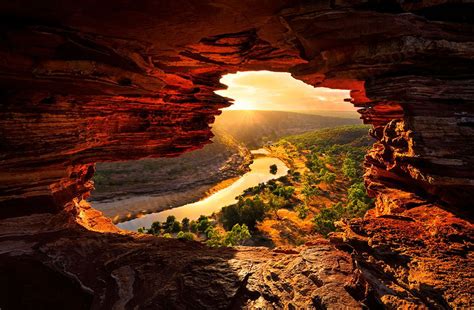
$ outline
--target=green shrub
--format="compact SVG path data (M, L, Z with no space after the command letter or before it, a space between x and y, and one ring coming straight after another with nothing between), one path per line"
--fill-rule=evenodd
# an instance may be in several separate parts
M320 213L315 216L314 221L316 231L326 236L331 232L335 230L334 222L344 218L350 219L356 217L360 217L364 215L369 208L373 207L373 199L367 196L366 190L363 182L356 182L348 190L348 196L345 208L340 202L331 208L325 208L320 211Z
M207 238L206 243L208 246L215 247L219 247L223 245L223 241L224 237L220 232L211 227L212 228L207 231Z
M322 177L322 181L328 184L332 184L334 183L336 179L336 175L335 174L330 172L326 172Z
M157 235L161 233L162 226L160 222L158 221L154 221L156 222L153 222L150 228L149 230L148 228L148 233L151 234Z
M191 232L196 233L198 232L198 226L196 222L195 221L191 221L189 227Z
M295 191L295 188L292 186L284 186L280 184L278 184L276 188L272 191L273 194L284 198L286 199L290 199Z
M185 232L181 231L177 234L177 238L180 239L181 239L192 240L190 241L194 240L194 234L190 232Z
M186 232L188 232L190 229L190 222L189 218L185 217L186 218L183 218L181 222L182 230Z
M315 216L313 221L315 226L315 230L323 235L327 237L328 233L335 231L335 227L334 222L339 220L343 216L344 208L340 202L330 208L325 208L321 209L319 213Z
M364 183L362 181L353 184L348 190L348 194L347 213L348 217L352 218L355 217L363 217L367 210L373 207L373 199L367 196L367 194Z
M227 246L234 246L243 244L244 241L248 240L251 236L251 235L248 228L245 224L239 225L240 224L235 224L229 232L227 232L224 238L224 245Z
M198 220L197 223L197 230L202 233L205 233L206 230L211 224L208 217L203 215L201 215Z
M301 180L301 173L297 171L295 171L291 174L292 176L294 181L296 182L300 182Z
M207 234L209 239L206 242L207 245L212 247L229 246L233 246L240 245L251 237L248 227L244 223L243 225L235 224L232 229L224 234L221 233L214 228L210 227Z
M319 188L315 186L309 185L311 184L306 183L303 188L302 193L305 197L305 204L307 204L310 199L320 194L321 192Z
M181 231L181 226L180 222L176 221L174 221L171 226L170 231L174 233L177 233Z
M232 205L222 208L221 216L221 220L225 229L230 230L236 224L244 224L251 229L254 229L257 222L263 220L265 213L265 205L258 195L257 195L252 199L249 198L245 200L240 196L237 204Z
M305 219L307 217L309 209L306 205L307 204L299 204L295 207L295 211L297 212L299 218L301 219Z

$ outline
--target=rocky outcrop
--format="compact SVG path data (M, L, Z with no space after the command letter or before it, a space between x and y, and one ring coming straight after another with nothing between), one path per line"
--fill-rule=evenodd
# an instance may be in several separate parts
M193 1L83 1L21 0L1 3L0 122L0 214L2 221L0 262L8 275L1 285L17 293L7 306L16 305L18 300L47 303L53 291L41 287L36 296L26 289L27 271L37 270L37 278L49 279L79 306L129 308L139 304L145 308L154 302L166 306L166 300L178 308L205 306L208 300L232 300L236 304L221 303L229 307L288 306L294 298L318 308L336 304L349 306L375 303L388 306L472 307L472 247L471 202L474 194L473 49L472 4L462 1L403 1L260 1L207 0ZM94 211L72 206L87 196L93 186L94 163L152 157L175 156L206 144L211 136L209 125L228 100L214 94L222 74L243 70L287 71L311 85L351 89L351 102L359 108L364 122L374 125L371 133L378 141L366 156L366 182L369 192L376 197L376 208L362 220L345 224L344 234L332 237L338 247L352 253L353 270L345 265L348 256L323 242L296 251L300 254L277 254L258 249L211 250L195 244L184 244L196 250L188 253L183 244L122 233ZM351 274L351 278L335 276L310 282L305 280L335 261L340 262L334 274ZM194 254L179 266L165 259L172 252ZM279 262L295 268L264 275L263 269L276 270ZM217 272L225 275L213 289L208 282ZM191 305L180 302L184 290L191 296ZM13 283L12 268L25 270ZM302 281L286 283L283 279L294 276ZM235 251L234 263L229 263L228 251ZM255 271L251 276L249 262L255 259ZM234 278L229 275L240 268L243 274ZM167 267L166 279L157 271ZM204 292L194 289L201 284L208 288Z
M389 308L410 307L416 308L425 306L438 309L449 308L470 308L472 304L472 280L474 276L472 251L473 233L472 225L435 205L423 204L409 209L395 215L377 214L379 210L370 210L364 219L354 220L348 223L339 223L343 232L334 234L331 238L334 244L345 246L349 244L358 267L371 287L384 305Z
M0 241L2 252L0 267L2 274L1 290L2 307L9 309L26 309L39 304L54 309L60 308L87 309L131 309L137 307L159 309L256 309L306 308L311 305L328 308L334 304L350 308L361 308L358 298L364 297L365 282L358 276L349 254L336 249L326 240L317 241L315 246L308 245L289 250L248 247L227 248L223 249L210 248L198 242L153 237L149 235L119 232L110 222L94 223L78 220L75 213L79 213L88 219L94 218L96 212L83 203L68 206L58 215L41 214L4 220L1 230L2 237ZM51 286L45 287L46 278ZM13 264L19 269L10 269Z

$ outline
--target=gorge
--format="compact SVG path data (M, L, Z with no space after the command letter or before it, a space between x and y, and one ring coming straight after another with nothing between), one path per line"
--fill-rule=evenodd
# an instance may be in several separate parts
M360 0L302 1L198 0L150 1L42 1L21 0L0 3L0 98L0 307L6 309L58 308L79 309L190 309L401 308L473 308L472 199L474 195L474 82L473 4L467 1L368 1ZM227 73L258 70L285 71L308 85L350 90L351 98L376 141L365 157L365 184L376 205L362 218L338 223L341 231L292 249L269 249L241 247L212 249L196 242L165 239L121 230L86 202L92 188L95 163L154 157L170 157L203 147L211 139L210 123L230 101L213 92L224 87L218 80Z

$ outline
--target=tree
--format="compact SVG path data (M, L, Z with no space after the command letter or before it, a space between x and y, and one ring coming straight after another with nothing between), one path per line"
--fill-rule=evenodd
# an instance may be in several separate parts
M203 215L201 215L198 220L197 223L197 230L202 233L204 233L209 226L210 226L210 222L208 217Z
M292 171L292 174L291 174L293 178L294 181L296 182L300 182L301 180L301 173L298 171Z
M239 225L240 224L236 224L232 227L231 231L227 232L224 238L224 245L227 246L231 246L240 245L251 237L251 235L248 228L245 224Z
M342 167L342 173L348 178L352 181L359 177L358 168L358 166L356 162L350 157L350 153L348 153L348 154L344 160Z
M296 189L292 186L284 186L280 184L278 184L276 188L271 192L276 195L284 198L287 199L291 198L295 190Z
M214 247L219 247L223 245L223 241L224 237L219 231L211 227L213 229L209 229L207 234L208 240L206 240L206 244L209 246Z
M186 232L188 232L190 229L190 222L189 218L185 217L186 218L183 218L181 223L182 227L182 230Z
M185 232L181 231L177 234L177 238L180 239L184 239L193 241L194 239L194 234L190 232Z
M252 229L254 229L257 222L263 220L265 213L265 203L261 200L259 195L257 195L252 199L248 199L244 205L240 207L240 219L237 223L246 225ZM228 225L227 230L231 229L234 225Z
M343 216L344 210L342 203L339 202L331 208L324 208L320 210L320 213L315 216L313 220L315 226L315 230L320 233L326 237L330 232L335 231L335 226L334 222L339 220Z
M267 207L274 212L276 217L279 219L277 211L285 205L286 203L285 199L282 197L271 194Z
M363 182L356 182L348 189L347 208L347 213L349 217L360 217L364 215L368 209L372 207L373 203L373 199L367 196L365 186Z
M245 201L241 200L239 200L237 204L232 205L224 207L221 210L221 220L225 229L229 231L232 227L234 225L242 222L242 211L244 204L245 206Z
M244 223L243 225L235 224L232 229L224 234L220 232L212 227L208 227L207 234L208 239L206 242L207 245L212 247L229 246L233 246L240 245L251 237L248 227Z
M196 221L191 221L189 227L191 232L196 233L198 232L198 227Z
M309 173L305 173L304 178L304 182L311 185L316 185L320 183L321 181L318 174L317 176L315 173L311 173L311 172Z
M270 173L274 175L277 173L278 169L277 165L276 164L272 164L269 168Z
M307 159L306 164L306 165L310 170L311 172L315 172L319 171L325 167L324 163L320 160L318 154L311 153L306 156Z
M166 220L163 224L162 227L165 231L169 232L171 229L171 227L176 220L175 216L171 215L169 215Z
M161 232L162 224L158 221L154 221L156 222L153 222L149 230L148 231L149 234L154 234L154 235L162 233Z
M171 226L170 231L174 233L176 233L180 231L181 231L181 226L180 222L176 221L174 221Z
M328 152L325 158L325 162L331 165L335 165L337 163L336 158L331 154L337 154L338 152L337 150L332 147L334 147L333 145L329 151L328 149Z
M257 222L263 220L265 213L265 205L258 194L252 199L248 198L244 200L241 196L236 204L228 206L222 208L221 216L221 220L225 229L230 231L235 224L246 224L250 229L254 229Z

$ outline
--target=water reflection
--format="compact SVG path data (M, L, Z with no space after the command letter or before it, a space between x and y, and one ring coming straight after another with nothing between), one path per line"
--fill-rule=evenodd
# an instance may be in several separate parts
M268 156L268 151L264 149L252 150L255 158L254 161L250 166L250 171L245 174L239 179L231 185L213 194L202 200L175 208L156 213L152 213L129 221L117 224L117 226L123 229L135 231L141 227L150 227L153 222L158 221L162 222L166 220L167 216L174 215L179 222L186 217L192 220L198 219L200 215L211 215L212 213L220 211L222 207L233 204L237 202L236 197L242 194L245 189L258 185L260 183L269 181L278 178L287 174L289 168L280 159ZM272 175L269 171L269 167L274 164L277 166L277 173Z

